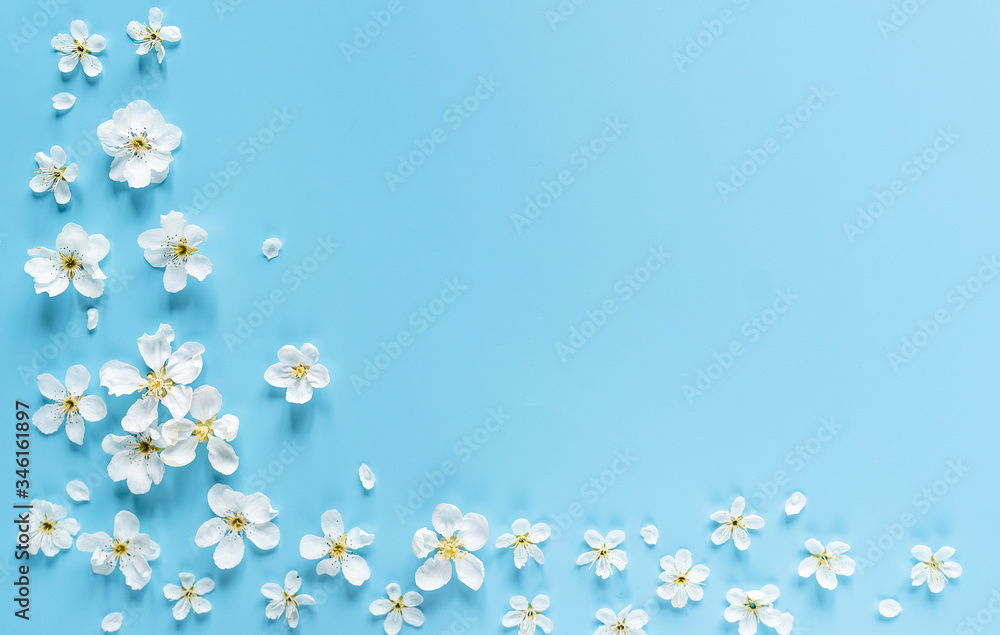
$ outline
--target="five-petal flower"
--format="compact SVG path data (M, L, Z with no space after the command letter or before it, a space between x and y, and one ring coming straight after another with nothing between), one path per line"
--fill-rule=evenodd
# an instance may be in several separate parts
M101 234L88 235L82 227L72 222L66 224L63 229L56 237L56 250L40 247L33 247L27 252L30 257L23 270L34 278L34 286L36 293L47 293L50 297L58 295L68 288L70 281L78 292L87 297L96 298L103 294L106 275L101 271L99 263L109 252L110 242Z
M149 10L148 25L132 20L127 26L127 32L137 46L136 54L143 55L155 49L158 62L162 64L165 54L163 42L178 42L181 38L181 33L177 26L162 26L163 13L159 8L154 7Z
M375 616L386 615L384 629L387 635L397 635L401 629L403 622L419 628L424 622L424 615L419 609L414 608L423 602L423 597L416 592L401 593L401 587L396 583L390 583L386 588L387 598L381 598L372 602L368 610Z
M189 412L195 421L184 418L171 419L162 426L161 433L166 446L159 456L167 466L176 467L187 465L194 460L197 448L202 442L207 445L209 462L215 470L224 475L233 474L238 467L239 459L229 442L236 438L239 427L239 421L234 415L228 414L219 416L222 400L220 393L214 387L205 385L193 390Z
M176 125L166 123L161 113L144 100L135 100L122 109L115 110L111 119L98 126L97 133L106 154L113 157L109 175L115 182L127 182L130 188L141 188L153 183L160 183L167 177L172 159L171 151L177 148L181 140L182 132Z
M90 36L87 25L81 20L75 20L71 22L70 34L61 33L53 37L51 44L53 48L62 54L58 64L59 70L65 73L72 71L80 63L85 74L91 78L101 73L102 67L101 63L93 54L104 50L106 46L106 39L99 35Z
M139 235L137 242L144 250L144 257L152 267L165 268L163 281L165 290L174 294L186 287L188 274L201 282L212 270L212 262L195 247L207 239L207 232L199 226L187 223L182 212L171 211L167 214L160 216L161 228L148 230Z
M713 544L720 545L726 542L732 537L735 546L740 550L746 550L751 543L747 529L759 529L764 526L764 521L759 515L743 515L745 501L742 496L738 496L732 504L730 510L721 510L713 513L710 519L722 525L712 533Z
M928 546L918 545L911 550L912 555L919 561L911 570L912 586L919 586L926 582L932 593L940 593L945 587L947 582L951 579L959 577L962 573L962 568L958 563L947 560L955 554L955 549L948 546L943 547L933 554Z
M510 548L514 550L514 559L515 567L520 569L527 563L529 556L540 564L544 564L544 554L537 544L546 540L551 535L551 528L545 523L539 523L532 525L525 518L520 518L512 523L512 533L505 533L498 537L496 544L496 548Z
M510 605L513 610L505 614L502 619L502 625L507 628L518 626L518 635L534 635L537 627L545 633L550 633L554 627L550 618L542 614L551 604L548 595L538 594L529 602L525 596L515 596L510 599Z
M212 558L220 569L231 569L242 561L245 549L244 536L260 549L269 550L277 546L280 536L279 528L270 521L279 513L271 507L269 498L260 492L247 496L223 484L215 484L208 493L208 501L212 511L218 516L203 523L196 533L195 542L199 547L208 547L217 544Z
M611 609L603 608L597 611L596 618L604 624L595 631L594 635L645 635L643 628L649 621L648 613L641 609L632 610L632 605L628 605L616 615Z
M175 601L172 611L173 618L178 621L186 618L192 609L197 615L211 611L211 603L202 597L214 589L214 581L207 577L195 582L195 574L183 572L179 574L181 585L167 584L163 587L163 593L167 600Z
M35 193L53 192L57 204L62 205L68 203L71 198L69 183L75 181L79 174L79 167L74 163L67 165L67 156L63 148L57 145L52 145L49 156L40 151L34 156L39 168L29 182L29 186Z
M160 554L160 546L147 535L139 532L139 520L133 513L124 510L115 515L113 537L104 532L92 533L82 533L77 540L77 549L83 552L91 553L91 563L94 573L108 575L117 567L121 570L129 587L135 590L141 589L150 581L152 572L148 562L157 559Z
M278 352L279 363L271 365L265 373L264 378L270 385L280 388L286 388L286 400L291 403L300 404L308 402L312 397L314 388L322 388L329 384L330 376L326 367L316 363L319 357L319 350L310 343L304 343L301 350L291 345L284 345Z
M848 556L844 555L850 548L848 544L838 541L832 541L825 546L816 539L808 539L804 545L811 555L803 560L799 565L798 572L801 577L807 578L815 573L817 580L821 587L830 590L836 589L838 583L837 575L851 576L854 572L856 564L854 560Z
M661 559L660 564L663 571L658 578L665 583L657 588L657 594L662 598L670 601L675 608L683 608L689 600L700 601L703 595L702 583L708 578L710 571L706 565L693 565L690 551L686 549L679 549L675 556L666 555Z
M731 588L725 598L731 605L724 610L724 618L731 623L739 622L738 635L753 635L757 630L759 623L775 628L780 635L789 635L793 627L794 617L789 613L784 613L773 607L774 601L781 595L779 589L773 585L766 585L759 590L744 591L738 588Z
M67 511L65 507L39 499L31 500L31 509L28 515L28 528L27 532L28 540L27 551L29 555L36 555L40 549L44 555L50 557L56 555L59 551L70 548L73 543L73 538L81 528L75 519L66 517Z
M165 466L159 453L163 449L160 431L158 427L154 425L141 432L122 436L109 434L103 439L102 448L106 453L112 455L107 470L112 480L116 482L126 480L130 492L134 494L146 494L150 489L152 484L159 484L164 476Z
M603 579L610 577L613 573L613 567L622 570L627 566L628 561L626 551L615 549L625 538L625 533L620 530L613 530L607 534L606 538L592 529L586 531L584 537L591 549L579 556L576 562L577 565L591 564L596 562L595 573Z
M278 619L284 614L285 620L290 628L296 628L299 621L299 606L315 605L316 601L313 597L307 594L298 593L301 586L301 579L297 572L293 570L287 573L284 582L284 588L275 583L267 583L261 586L261 592L270 602L266 605L265 613L268 618L274 620Z
M37 377L39 391L43 396L55 402L43 406L36 411L31 421L43 434L52 434L65 422L66 436L74 443L81 446L85 433L85 421L94 422L99 421L107 415L106 405L99 396L85 394L92 377L83 365L73 365L67 371L64 387L52 374L44 373Z
M358 549L370 545L375 536L355 527L345 534L343 521L340 512L334 508L323 513L320 520L324 536L306 535L300 540L300 555L304 558L311 560L321 559L316 568L317 574L335 576L342 570L345 578L353 585L359 586L370 577L370 570L365 560L354 552Z
M426 591L439 589L452 578L452 561L459 580L475 591L481 587L485 574L484 564L471 553L483 547L488 539L489 530L486 518L477 513L462 514L458 507L445 503L436 506L432 514L432 525L435 531L424 528L418 529L412 540L411 546L417 558L425 558L433 552L433 556L425 561L416 571L415 580L418 587Z

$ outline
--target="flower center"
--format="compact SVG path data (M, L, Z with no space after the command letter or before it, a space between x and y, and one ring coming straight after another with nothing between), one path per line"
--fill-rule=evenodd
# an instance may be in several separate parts
M165 365L158 371L149 371L146 375L147 383L144 389L145 393L139 398L145 398L149 396L159 401L163 399L175 384L173 380L165 376Z
M78 271L82 270L83 267L82 260L76 252L60 252L60 268L67 274L70 279L73 279Z
M146 458L162 449L162 448L153 444L149 438L145 437L141 437L136 441L135 451L139 454Z
M751 611L755 611L758 607L757 603L756 602L752 600L748 600L747 605L748 609Z
M683 585L683 584L687 584L687 579L685 575L680 575L675 578L675 583Z
M392 611L401 611L408 606L402 603L402 598L400 598L395 600L391 600L392 606Z
M122 542L115 538L111 549L112 555L117 561L128 555L128 549L129 541Z
M51 533L55 528L55 524L48 520L44 520L40 525L39 529L42 533L47 534Z
M440 540L437 551L439 555L448 560L454 560L462 558L462 548L465 544L456 537L458 536L453 536Z
M310 369L308 365L302 363L298 363L293 366L291 370L291 374L294 379L301 379L307 375Z
M176 259L186 260L191 255L197 252L198 249L188 244L187 238L182 238L177 242L169 244L169 248Z
M83 54L88 52L86 48L86 41L75 40L76 45L75 48L77 54Z
M185 588L183 594L183 598L191 599L196 597L200 597L196 592L195 594L193 587L191 588Z
M60 407L64 415L67 415L73 412L77 411L77 404L83 396L77 397L67 394L66 398L61 402Z
M515 536L515 545L521 545L521 546L525 545L534 544L529 538L529 533L524 534Z
M224 518L224 519L231 531L235 533L240 534L244 532L248 524L248 522L245 516L239 513L234 513Z
M328 551L328 555L332 558L339 560L343 560L346 556L350 554L350 550L346 546L346 535L335 542L331 542Z
M130 132L130 138L127 142L126 146L137 156L141 156L145 152L152 149L152 147L149 142L146 132L137 133L133 132Z
M198 438L199 442L207 442L209 437L213 434L214 430L213 427L216 417L214 416L206 420L202 421L201 420L197 421L193 434Z

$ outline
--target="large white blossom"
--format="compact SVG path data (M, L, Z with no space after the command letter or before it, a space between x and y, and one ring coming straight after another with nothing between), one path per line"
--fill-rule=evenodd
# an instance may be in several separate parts
M538 523L534 525L524 518L519 518L512 525L512 533L505 533L499 536L496 542L496 548L509 548L514 550L514 559L515 567L520 569L527 563L529 556L540 564L544 564L544 554L537 544L546 540L551 535L551 528L545 523Z
M207 240L207 232L201 227L188 223L181 212L171 211L167 214L160 216L161 228L144 231L137 239L138 245L144 249L144 257L152 267L165 268L163 281L166 291L175 293L186 287L188 274L201 282L212 270L212 262L198 251L197 245Z
M71 282L76 290L86 297L97 298L103 294L106 275L101 271L99 263L109 252L110 242L101 234L88 235L82 227L72 222L66 224L57 236L55 250L43 247L33 247L27 252L30 257L23 270L34 278L34 286L36 293L46 293L51 297L59 294L66 290Z
M217 545L213 555L214 562L221 569L231 569L242 561L245 549L244 537L248 539L258 548L266 550L272 549L278 545L280 534L278 527L270 521L279 513L271 507L269 498L260 492L247 496L223 484L215 484L208 493L208 503L212 510L218 516L203 523L196 533L195 542L199 547L207 547Z
M731 623L739 622L738 635L755 635L759 623L776 629L779 635L789 635L793 627L794 617L789 613L783 613L774 607L774 603L780 595L779 589L773 585L766 585L759 590L744 591L738 588L733 588L728 591L726 599L731 605L724 610L724 618Z
M278 619L284 614L285 620L290 628L296 628L299 621L299 606L315 605L316 601L312 596L298 592L301 586L301 579L297 572L293 570L287 573L284 582L284 588L274 583L266 583L261 588L261 592L270 602L266 605L265 613L268 618L274 620Z
M31 500L31 510L28 516L28 529L27 533L29 541L27 550L30 555L36 555L39 550L46 556L50 557L72 546L74 537L80 529L79 523L75 519L67 517L67 511L65 507L39 499Z
M74 443L81 446L85 433L85 421L94 422L102 420L107 414L106 405L99 396L85 394L92 377L83 365L73 365L67 371L64 385L49 373L40 374L37 379L39 391L45 397L54 402L43 406L36 411L31 421L43 434L52 434L65 422L66 436Z
M945 587L947 582L951 579L959 577L962 573L962 568L958 563L947 560L955 554L955 549L948 546L943 547L933 554L928 546L918 545L911 550L912 555L919 561L911 570L912 586L919 586L926 582L931 592L940 593Z
M102 64L93 54L103 51L106 46L106 39L99 35L90 35L87 25L81 20L75 20L71 22L70 34L61 33L53 37L51 44L53 48L62 54L58 64L59 70L65 73L72 71L80 63L86 76L95 77L102 72Z
M77 540L77 549L83 552L91 553L91 563L94 573L108 575L117 567L121 570L129 587L135 590L143 588L151 578L152 571L148 562L157 559L160 554L160 546L150 539L150 535L139 532L140 526L138 518L131 512L122 510L115 516L113 537L104 532L80 534Z
M167 584L163 587L163 593L167 600L176 601L171 611L175 620L184 620L192 609L197 615L211 611L211 603L202 597L214 589L214 581L207 577L200 580L195 581L195 574L183 572L179 574L181 585Z
M675 556L666 555L661 559L660 564L663 571L658 578L665 583L657 588L657 594L662 598L670 601L675 608L682 608L687 604L688 600L699 601L703 598L703 590L701 586L711 573L706 565L693 565L692 557L690 551L686 549L679 549Z
M113 118L99 125L97 133L105 152L113 157L109 177L116 182L127 182L130 188L141 188L153 183L160 183L167 177L172 159L171 152L180 144L182 132L176 125L166 123L161 113L144 100L136 100L113 113Z
M169 325L161 323L155 335L145 334L137 339L138 348L143 359L150 370L143 376L137 368L116 359L105 363L100 370L101 385L107 387L111 395L118 396L139 393L139 398L128 410L122 421L123 428L130 433L140 433L158 420L158 405L162 402L173 418L181 418L190 410L193 390L187 385L197 378L202 369L203 362L201 356L205 349L199 342L186 342L172 353L171 344L174 339L174 331Z
M844 555L850 548L848 544L838 541L832 541L825 546L816 539L808 539L804 545L811 555L803 560L799 565L798 572L801 577L807 578L814 574L820 586L829 590L835 589L838 584L837 575L850 576L855 572L856 562L848 556Z
M745 501L742 496L738 496L732 504L730 510L721 510L713 513L710 518L721 526L712 533L713 544L720 545L732 538L735 545L739 550L746 550L750 544L748 529L759 529L763 527L764 521L759 515L743 515Z
M548 595L538 594L529 602L525 596L515 596L511 598L510 605L513 610L505 614L502 619L502 625L507 628L518 627L518 635L534 635L537 627L545 633L550 633L554 627L550 618L542 614L551 605Z
M29 182L30 189L36 193L53 192L56 202L61 205L68 203L71 198L69 183L75 181L79 174L79 167L74 163L67 165L67 156L63 148L57 145L52 145L49 156L41 152L36 153L35 158L38 168Z
M106 471L114 482L126 481L130 492L134 494L146 494L153 484L159 484L164 476L165 466L159 453L163 448L163 443L159 428L154 425L141 432L122 436L109 434L103 439L102 448L106 453L112 455Z
M610 577L613 573L613 567L622 570L627 566L628 561L626 552L615 548L625 539L625 533L620 530L613 530L607 534L606 538L592 529L586 531L584 537L591 549L579 556L576 562L577 565L591 564L596 562L595 573L603 579Z
M643 628L649 621L648 613L641 609L632 610L632 605L628 605L616 615L611 609L603 608L597 611L596 618L604 624L595 631L594 635L645 635Z
M485 574L484 563L471 553L483 547L488 539L489 529L486 518L477 513L462 514L457 506L445 503L436 506L432 514L432 525L435 531L423 527L414 534L411 544L414 553L419 559L435 553L416 570L415 580L418 587L426 591L439 589L452 578L452 562L459 580L473 590L477 590L481 587Z
M370 578L370 571L365 559L353 552L372 543L375 536L355 527L345 534L342 516L338 510L332 509L322 513L321 523L324 536L306 535L300 540L300 555L309 560L321 559L316 568L317 574L335 576L341 571L349 583L357 587Z
M424 615L419 609L414 608L423 602L423 597L417 592L409 592L402 594L400 586L396 583L390 583L386 588L388 598L381 598L372 602L369 609L372 614L377 616L386 615L384 623L384 629L387 635L397 635L400 631L403 622L418 628L424 623Z
M137 46L136 54L143 55L155 49L158 62L162 64L165 54L163 42L178 42L181 38L181 33L177 26L162 26L163 13L159 8L154 7L149 10L148 25L132 20L127 26L127 32Z
M316 363L319 357L319 350L310 343L304 343L301 350L291 345L284 345L278 352L279 363L271 365L265 373L264 378L272 386L286 389L286 400L291 403L300 404L308 402L312 397L314 388L323 388L330 382L330 376L326 367Z
M238 468L239 458L228 442L234 440L238 433L239 421L234 415L228 414L220 416L222 397L216 388L205 385L193 390L189 414L196 420L193 422L186 418L176 418L168 421L161 427L161 434L167 447L161 452L160 457L166 465L177 467L189 464L194 460L197 447L202 443L206 443L210 465L223 475L230 475Z

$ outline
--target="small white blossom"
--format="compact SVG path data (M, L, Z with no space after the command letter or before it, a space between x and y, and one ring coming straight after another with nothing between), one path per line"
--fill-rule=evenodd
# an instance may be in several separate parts
M139 520L133 513L122 510L115 516L113 538L104 532L80 534L77 540L77 550L92 554L90 560L94 574L109 575L117 566L123 574L129 587L136 591L142 588L151 580L152 569L147 562L157 559L160 554L160 546L149 538L148 534L139 533Z
M106 276L100 268L99 263L109 252L110 242L101 234L90 235L75 223L67 223L56 239L56 250L40 247L30 248L27 253L31 257L24 266L24 271L33 277L35 293L47 293L50 297L58 295L67 289L71 281L76 290L83 295L90 298L100 297L104 291Z
M163 587L163 593L167 600L175 601L172 611L173 618L178 621L186 618L192 609L197 615L209 612L212 608L210 602L202 597L214 589L214 581L207 577L195 582L195 574L183 572L179 574L181 585L167 584Z
M28 529L27 533L29 541L27 548L28 554L35 555L40 551L47 557L53 556L61 551L72 547L73 539L80 529L79 523L75 519L66 517L67 511L65 507L42 500L36 499L31 501L31 510L28 516Z
M544 554L537 544L545 541L551 535L551 528L545 523L539 523L532 525L527 519L519 518L512 525L512 533L505 533L499 536L496 542L496 548L509 548L514 550L514 563L516 568L520 569L525 565L530 557L540 564L544 564Z
M432 514L432 524L435 532L423 527L415 533L411 543L412 550L419 559L435 553L416 570L415 579L418 588L427 591L439 589L452 578L452 562L459 581L475 591L481 587L485 574L484 563L471 553L483 547L488 539L489 529L486 518L477 513L462 514L458 507L450 504L438 504Z
M700 601L704 595L701 586L711 573L706 565L693 565L690 551L686 549L680 549L675 556L666 555L659 561L663 571L658 578L665 583L657 588L657 594L662 598L670 601L675 608L683 608L689 600Z
M785 501L785 513L789 516L799 514L807 503L807 498L800 492L795 492Z
M356 527L345 533L343 521L340 512L334 508L323 513L320 521L324 536L306 535L300 540L300 556L310 560L321 559L316 568L317 574L335 576L341 571L349 583L358 586L370 578L369 568L365 560L354 552L372 543L374 536Z
M231 414L219 416L222 398L217 389L206 385L198 388L193 391L190 409L194 422L184 418L171 419L162 426L161 433L167 447L161 453L161 458L165 464L174 467L186 466L194 460L197 448L202 442L207 445L209 462L215 470L224 475L230 475L238 468L239 458L228 442L233 441L237 435L239 427L239 420Z
M262 248L262 252L268 260L270 260L277 256L282 245L282 242L276 238L268 238L263 243Z
M313 388L322 388L329 384L330 378L329 372L325 366L316 363L319 357L319 350L310 343L305 343L300 350L291 345L284 346L276 353L280 362L270 366L265 373L264 378L272 386L286 389L285 399L290 403L301 404L308 402L313 397Z
M53 108L59 111L69 110L75 103L76 97L70 93L66 92L61 92L52 97Z
M36 153L35 158L38 168L29 182L30 189L36 193L53 192L57 204L63 205L69 202L71 198L69 183L75 181L79 174L79 167L74 163L67 165L67 156L63 148L57 145L52 145L49 156L41 152Z
M244 536L259 548L266 550L272 549L278 545L280 534L278 527L270 521L279 513L271 507L269 498L260 492L247 496L223 484L215 484L208 493L208 501L212 510L217 516L202 524L195 537L195 543L203 548L218 544L213 555L214 562L221 569L231 569L242 561L245 549Z
M181 31L175 26L162 26L163 13L159 8L154 7L149 10L148 25L134 20L127 25L127 32L137 47L137 55L143 55L155 49L158 62L162 64L165 54L163 42L178 42L181 38Z
M737 496L729 511L723 510L717 511L711 515L711 519L722 525L712 533L713 544L720 545L726 542L732 537L735 546L740 550L746 550L751 543L747 529L759 529L763 527L764 521L759 515L743 515L745 504L743 496Z
M284 614L285 620L290 628L296 628L299 620L298 606L316 605L315 599L310 595L298 593L301 586L301 579L294 569L286 575L283 588L274 583L266 583L261 588L261 592L270 602L266 605L265 613L268 618L274 620L278 619Z
M896 617L902 612L902 608L899 602L894 599L887 599L881 601L878 606L878 611L883 617L891 619Z
M807 578L814 574L821 587L830 590L836 589L838 583L837 575L851 576L854 572L856 563L852 558L844 555L851 547L845 543L837 541L831 542L825 546L816 539L808 539L804 545L811 555L800 563L798 570L800 577Z
M144 100L135 100L122 109L115 110L112 119L101 124L96 131L106 154L113 157L109 175L112 180L118 182L127 182L130 188L141 188L153 183L160 183L167 177L172 159L171 152L179 146L183 132L175 125L166 123L161 113Z
M649 617L646 611L640 609L632 610L632 605L628 605L616 615L611 609L603 608L597 611L596 618L604 624L595 631L594 635L645 635L643 628L649 621Z
M576 562L577 565L596 563L595 573L604 580L613 575L613 567L622 570L627 566L628 561L626 552L615 548L626 538L622 530L614 530L608 533L606 538L592 529L585 532L584 537L591 549L579 556Z
M400 631L403 622L418 628L424 623L424 615L419 609L414 608L423 602L423 597L416 592L401 593L401 587L396 583L390 583L386 588L388 599L384 598L373 601L370 605L369 610L375 616L386 615L384 629L387 635L397 635Z
M43 434L52 434L65 422L66 436L75 444L82 445L85 434L85 422L96 422L105 418L107 411L104 401L99 396L86 394L91 378L90 374L83 365L73 365L67 371L64 387L52 374L44 373L37 377L39 390L43 396L54 402L43 406L36 411L31 421Z
M158 420L158 405L162 402L173 418L180 418L187 414L191 406L193 391L188 385L198 377L202 369L204 346L196 342L187 342L171 353L171 345L174 339L174 331L169 325L161 323L155 335L145 334L136 339L140 354L150 370L143 376L137 368L116 359L105 363L100 370L100 384L106 387L111 395L118 396L139 393L139 398L128 410L121 423L125 431L132 433L142 432Z
M87 25L81 20L75 20L71 22L70 34L59 33L51 41L51 46L62 54L58 64L59 70L65 73L72 71L80 63L85 74L90 77L94 77L101 73L102 69L101 63L93 54L103 51L106 46L106 40L103 36L97 35L90 36Z
M537 627L545 633L550 633L554 627L550 618L542 614L550 605L549 596L540 594L535 596L530 603L525 596L515 596L511 598L510 605L513 610L505 614L502 619L502 625L507 628L518 627L518 635L534 635Z
M175 293L186 287L188 274L201 282L212 270L212 262L195 247L205 241L208 236L206 231L199 226L187 223L182 213L172 210L166 215L160 215L161 228L147 230L138 237L138 245L144 249L144 256L148 263L154 267L165 269L163 281L166 291Z
M725 598L731 604L724 612L724 618L731 623L739 622L739 635L755 635L759 623L776 629L779 635L790 635L795 618L789 613L784 613L772 606L781 593L775 585L766 585L759 590L744 591L738 588L731 588Z
M165 466L159 453L163 448L163 443L159 428L154 425L141 432L122 436L107 434L102 443L102 449L112 456L107 469L109 475L114 482L126 481L130 492L137 495L147 493L153 484L159 484L164 476Z
M917 545L911 551L912 555L920 562L913 567L911 571L912 586L919 586L926 582L932 593L940 593L950 579L957 578L962 574L962 568L958 563L947 560L955 554L955 549L947 546L943 547L936 552L932 554L930 548L924 545Z

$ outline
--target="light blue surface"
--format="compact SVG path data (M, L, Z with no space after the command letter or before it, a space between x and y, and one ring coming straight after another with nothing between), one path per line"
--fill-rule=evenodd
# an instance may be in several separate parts
M145 590L130 592L120 574L96 577L80 551L32 559L32 622L13 620L11 601L2 609L4 633L98 632L104 614L121 609L132 617L122 633L284 632L285 626L266 621L260 586L296 568L323 605L304 610L299 632L382 632L367 608L391 580L413 589L411 538L440 501L485 514L491 525L484 588L476 594L456 583L426 595L423 633L466 632L497 633L511 595L548 593L557 633L590 633L598 607L659 606L646 632L736 633L722 617L727 589L777 584L802 633L953 633L970 617L996 630L995 524L1000 282L996 277L960 307L951 294L1000 252L996 212L998 8L988 1L922 3L898 31L880 33L893 2L839 2L583 3L563 22L549 25L559 3L409 2L348 62L340 47L389 3L172 2L160 7L184 35L162 64L135 55L124 25L146 17L146 4L51 0L51 19L43 2L6 2L0 9L6 47L2 191L3 381L10 420L15 398L42 405L32 377L83 362L93 374L110 358L140 364L135 338L165 322L207 348L201 382L216 386L240 424L237 474L219 478L202 455L139 498L107 479L100 438L115 430L131 399L107 397L109 417L89 426L81 449L62 433L32 436L32 495L66 505L87 532L110 531L117 510L132 509L163 550ZM93 130L134 97L146 99L185 134L165 183L135 192L111 181ZM72 220L112 241L104 269L118 280L99 301L100 326L85 332L85 301L75 292L37 297L23 268L29 246L48 244ZM205 493L217 481L271 496L283 540L271 553L250 548L238 569L221 573L191 539L210 514ZM171 297L134 240L173 208L208 230L212 275ZM297 543L330 507L377 537L365 553L374 575L361 589L318 578ZM334 380L306 406L291 406L262 380L280 345L317 344ZM795 574L809 537L846 540L860 559L882 538L884 554L832 593ZM704 600L677 612L655 597L659 557L683 547L712 569ZM109 40L98 80L59 72L48 40L78 17ZM68 209L28 191L34 153L60 143L81 168ZM709 515L742 493L767 520L747 553L711 545ZM547 564L514 571L511 554L491 545L520 516L568 526L543 546ZM966 573L937 597L908 583L914 544L952 545ZM588 528L625 530L629 568L604 582L574 562ZM160 589L184 570L216 579L210 615L175 625ZM910 362L894 371L887 357L941 309L949 319ZM898 179L905 188L887 212L852 242L843 228ZM724 203L716 184L769 140L776 152ZM412 340L370 386L354 389L351 381L403 330ZM700 397L686 398L682 388L734 344L743 352ZM383 176L426 139L437 137L434 153L393 191ZM556 350L608 299L615 311L565 362ZM513 216L564 172L562 192L518 233ZM944 128L959 136L925 173L908 165ZM458 470L401 520L409 498L447 460ZM467 289L431 323L418 316L455 279ZM681 70L675 56L722 18L730 23ZM574 153L605 133L607 119L627 126L593 162ZM755 337L751 319L767 319L778 290L795 295L792 306ZM13 504L12 426L3 435L3 500ZM91 479L92 502L70 503L63 487L70 478ZM951 461L970 467L943 495L922 493L944 477ZM782 501L797 489L810 498L802 516L786 520ZM875 605L885 597L899 598L905 610L893 623L878 618ZM493 81L474 113L462 120L453 106ZM57 117L49 99L62 90L78 95L76 107ZM366 496L356 478L362 461L374 468L379 484ZM259 247L271 235L286 243L277 260L265 261ZM44 25L15 50L11 40L34 15ZM661 247L671 257L647 278L638 269ZM3 598L12 594L13 549L4 548ZM906 513L917 521L900 539L882 537ZM650 521L661 529L657 547L644 545L638 529ZM277 289L283 301L265 318L254 312ZM326 262L310 261L323 239L337 244ZM491 408L510 417L484 440ZM800 129L775 123L805 104ZM610 472L619 451L635 459L620 475ZM834 420L835 436L820 432L822 418ZM646 281L628 295L626 275Z

